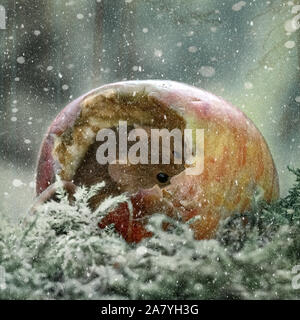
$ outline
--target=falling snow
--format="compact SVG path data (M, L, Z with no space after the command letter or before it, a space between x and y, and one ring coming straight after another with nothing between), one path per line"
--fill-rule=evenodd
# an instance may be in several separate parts
M281 219L299 215L299 189L291 189L294 182L286 167L298 167L300 154L299 118L300 96L298 81L300 69L297 53L300 49L297 37L300 26L300 5L295 1L246 1L183 1L144 1L122 0L111 6L112 1L80 1L58 1L46 10L41 6L15 6L17 20L8 18L9 28L0 31L2 59L0 66L0 145L0 173L2 184L0 188L0 248L6 250L7 260L0 259L0 298L116 298L191 298L226 298L228 293L237 298L299 298L299 292L290 289L291 265L300 262L292 260L299 250L299 224L292 225L292 217L280 228ZM24 244L10 243L18 234L22 239L26 229L11 227L13 231L6 239L2 216L25 215L35 196L34 168L40 144L50 122L66 104L90 89L112 81L156 78L180 81L203 88L225 98L244 112L261 130L269 146L278 170L282 198L277 207L266 207L267 212L261 211L269 221L261 233L256 233L258 226L248 231L246 239L240 234L241 228L233 228L222 238L201 242L194 242L185 226L179 226L184 240L176 234L155 233L157 237L136 246L129 246L111 231L101 232L92 228L94 221L85 205L77 208L56 203L50 205L56 215L51 216L46 208ZM83 253L83 260L68 260L68 253L76 254L78 247ZM295 203L289 198L284 198L290 188L298 199ZM71 264L62 267L58 252ZM273 225L278 226L265 239L263 237ZM87 243L99 251L90 255ZM35 260L39 256L50 264L49 271L42 260ZM1 276L4 264L6 278L3 283ZM67 239L71 235L74 240L75 249ZM241 242L246 246L237 250L235 246ZM57 235L59 228L68 232ZM107 271L114 275L103 278ZM258 264L259 272L252 275ZM45 252L38 250L44 244ZM258 274L263 278L257 284ZM58 282L55 274L62 275ZM228 234L231 241L225 244ZM162 241L161 247L157 248L158 241ZM99 265L92 263L96 257ZM152 282L147 281L150 273ZM240 265L246 265L244 272ZM75 277L74 270L80 275Z
M14 179L12 182L12 184L13 186L18 188L19 187L23 186L25 184L19 179Z
M295 41L287 41L284 45L286 48L290 49L295 47Z
M188 49L188 50L190 53L194 53L197 52L198 48L195 46L190 46Z
M232 10L235 11L240 11L246 4L246 2L245 1L241 1L237 3L232 6Z
M154 51L154 55L157 57L162 57L163 53L162 50L158 49L155 49Z
M249 89L253 89L253 84L250 82L245 82L245 83L244 85L245 89L251 90Z
M202 66L199 71L202 76L205 77L213 77L215 74L215 69L213 67L209 66Z
M17 63L22 64L26 63L25 62L25 58L22 56L21 56L17 58Z
M232 299L233 295L235 299L299 299L299 292L292 287L293 275L291 271L298 261L300 215L299 206L300 174L299 170L297 183L290 193L292 195L273 205L257 206L255 210L248 213L247 218L251 220L251 225L245 226L244 220L239 213L228 219L220 226L215 239L200 241L194 239L191 229L186 224L168 219L169 223L174 223L174 229L170 232L163 231L161 226L167 217L158 213L152 217L147 227L155 235L137 244L129 244L117 235L113 228L101 229L95 227L106 211L100 211L96 214L92 214L86 200L92 195L85 189L78 190L74 205L70 205L66 195L58 195L63 199L60 203L52 201L38 208L34 215L27 215L23 228L18 224L8 224L0 220L0 241L1 247L0 264L5 270L5 278L0 280L5 284L0 292L1 299L150 299ZM103 210L109 208L122 199L110 198L102 204ZM19 179L13 179L13 186L18 189L25 184ZM34 188L34 183L30 181L30 188Z

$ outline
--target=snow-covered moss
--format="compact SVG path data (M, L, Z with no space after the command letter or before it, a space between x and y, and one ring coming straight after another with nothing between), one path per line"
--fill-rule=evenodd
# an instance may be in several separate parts
M112 226L102 230L97 227L97 223L107 210L121 202L126 201L126 196L106 200L97 212L91 213L86 201L102 188L101 184L90 189L81 188L76 192L74 204L70 205L63 191L59 192L60 202L49 202L41 207L38 211L16 226L2 220L0 224L0 299L249 299L300 298L300 291L292 288L292 268L300 262L300 170L293 170L297 179L288 196L271 205L260 203L249 213L228 218L220 227L216 239L204 241L196 241L187 225L173 221L174 229L168 232L161 231L160 224L167 218L161 214L153 215L148 226L155 235L137 244L128 244L115 232Z

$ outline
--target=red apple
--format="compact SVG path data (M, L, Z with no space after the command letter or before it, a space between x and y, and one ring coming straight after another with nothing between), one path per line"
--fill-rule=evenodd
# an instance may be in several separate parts
M162 211L169 216L187 221L196 216L202 217L190 224L196 239L207 239L214 236L220 220L236 212L242 213L250 209L255 192L259 190L267 202L277 199L279 194L278 176L273 160L266 142L258 130L245 114L224 100L206 91L187 85L172 81L147 80L145 81L128 81L109 84L93 90L72 102L64 108L51 125L42 144L39 156L37 170L36 191L39 195L53 185L57 173L65 181L79 185L83 184L90 185L106 179L107 189L92 200L91 205L94 209L103 200L103 196L114 195L125 191L131 195L131 209L128 203L121 204L117 209L110 213L99 223L100 228L114 222L117 231L129 242L135 242L152 235L146 230L147 217L156 212ZM143 166L98 165L95 158L96 146L95 141L97 133L100 129L117 127L119 120L127 121L129 125L137 125L143 128L189 129L204 129L204 168L202 173L197 175L187 175L188 165L173 167L166 165L149 165L146 170ZM155 180L161 170L168 173L171 179L165 184Z

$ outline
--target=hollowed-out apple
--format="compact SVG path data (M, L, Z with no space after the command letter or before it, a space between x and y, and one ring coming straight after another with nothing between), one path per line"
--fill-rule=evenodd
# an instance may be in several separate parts
M263 137L251 121L239 110L220 98L206 91L187 85L171 81L146 80L148 81L127 81L105 85L90 92L75 100L64 108L51 125L42 144L38 161L36 187L37 194L46 199L57 174L69 185L91 185L104 180L107 187L92 199L90 204L93 209L108 195L116 195L126 191L130 196L130 203L123 203L98 223L101 228L113 222L117 231L129 242L137 242L152 235L146 230L147 218L155 212L161 212L171 217L187 221L196 216L202 217L190 224L196 239L205 239L213 237L221 219L235 212L243 213L250 208L254 194L259 189L263 194L263 199L269 202L277 198L279 193L278 176L270 151ZM183 164L100 164L96 159L96 153L100 143L96 141L96 134L103 128L111 128L117 132L120 119L127 122L129 127L139 127L148 130L152 128L171 130L175 128L183 129L204 129L204 168L201 174L193 175L187 174L187 170L191 165Z

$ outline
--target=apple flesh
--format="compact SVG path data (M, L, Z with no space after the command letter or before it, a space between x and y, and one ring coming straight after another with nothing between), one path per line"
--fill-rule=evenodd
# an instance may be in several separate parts
M263 199L270 202L278 198L279 194L278 175L270 152L266 142L260 132L245 114L224 100L204 90L173 81L147 80L143 81L127 81L105 85L90 92L75 100L65 107L50 126L41 147L38 160L36 186L37 195L43 194L43 200L48 190L55 181L56 173L63 180L76 185L91 185L107 178L108 184L104 196L115 195L124 191L130 194L131 207L127 203L121 204L98 223L101 228L113 223L117 231L129 242L137 242L152 235L146 230L147 218L155 212L162 212L169 216L186 222L196 216L201 217L190 224L196 239L208 239L214 236L219 224L220 220L236 212L242 213L250 209L255 192L261 192ZM95 162L92 150L98 130L105 128L115 128L120 120L128 121L129 125L170 130L177 128L204 129L204 171L198 175L186 175L188 165L184 166L174 173L166 185L153 184L144 186L133 182L126 188L113 179L119 175L117 166L101 166ZM93 209L104 199L102 194L95 198L92 204ZM141 180L143 170L136 169L134 179ZM157 174L157 169L150 165L148 175ZM93 172L91 177L87 172Z

